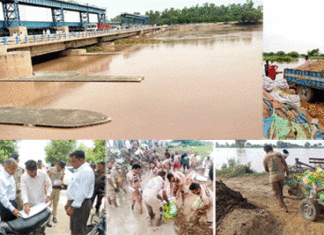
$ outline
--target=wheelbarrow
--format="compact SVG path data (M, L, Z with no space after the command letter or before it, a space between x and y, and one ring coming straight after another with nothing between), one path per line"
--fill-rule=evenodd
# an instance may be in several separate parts
M324 202L322 202L317 198L317 194L315 190L312 186L303 183L292 179L288 179L290 180L297 184L297 187L292 189L291 187L288 191L289 196L290 195L294 195L304 197L304 198L301 202L299 208L301 215L306 219L312 221L316 221L323 210L324 212ZM306 187L310 189L310 194L309 196L304 193L304 192L300 190L302 187Z

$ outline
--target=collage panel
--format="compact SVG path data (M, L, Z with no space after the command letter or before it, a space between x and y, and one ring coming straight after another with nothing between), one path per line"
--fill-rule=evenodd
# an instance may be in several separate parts
M126 0L122 0L117 3L97 0L66 3L53 0L35 1L28 0L9 2L2 0L0 4L0 126L2 139L121 139L131 136L138 138L169 138L171 132L173 136L191 139L240 138L262 138L262 127L261 112L262 106L261 93L255 91L260 89L262 42L262 0L227 0L206 2L202 0L174 1L141 0L131 4ZM50 7L53 1L57 4L54 8ZM130 12L122 14L127 8ZM87 11L83 12L86 4Z
M0 235L14 234L43 235L60 234L64 235L73 234L106 234L107 201L105 197L106 171L106 141L102 140L0 140L0 158L1 162L0 169Z
M287 140L283 141L267 140L217 140L215 149L216 193L216 234L220 235L249 234L322 234L324 190L324 178L323 151L324 141L320 140Z
M107 212L109 233L118 235L129 234L169 234L173 235L184 234L213 234L214 226L214 198L213 163L214 159L213 148L213 141L193 140L107 140L108 161L107 166L107 194L109 206Z
M300 1L282 1L278 0L272 1L264 1L263 56L263 63L264 67L263 78L263 137L266 139L273 139L288 140L323 139L324 129L323 89L324 63L323 33L317 29L317 24L312 22L321 22L321 8L322 2L317 0L310 1L310 5ZM294 9L290 10L292 4Z

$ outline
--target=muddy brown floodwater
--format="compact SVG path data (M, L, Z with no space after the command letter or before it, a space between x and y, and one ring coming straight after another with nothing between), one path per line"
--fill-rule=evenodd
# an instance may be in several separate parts
M143 204L143 213L139 214L138 210L137 203L135 205L135 209L131 211L131 197L128 191L126 195L122 189L116 196L116 200L119 207L115 207L110 205L108 209L108 220L107 222L108 234L122 235L125 234L133 235L150 234L161 234L176 235L174 228L174 220L163 220L164 222L158 227L149 225L149 217L146 213L146 209ZM143 190L148 181L151 179L149 173L147 173L143 176L141 185ZM124 187L128 190L127 186Z
M34 65L34 71L78 71L84 74L103 75L107 74L144 75L145 80L140 84L120 83L18 83L2 82L0 88L0 106L11 106L49 108L82 109L104 113L112 118L112 123L77 129L58 129L18 126L0 125L1 139L110 139L136 138L141 139L159 138L216 139L260 139L262 135L262 105L261 101L262 49L262 27L243 27L230 31L217 31L212 28L205 31L195 31L198 27L187 30L174 31L160 36L161 42L156 44L148 44L126 48L122 55L63 57Z

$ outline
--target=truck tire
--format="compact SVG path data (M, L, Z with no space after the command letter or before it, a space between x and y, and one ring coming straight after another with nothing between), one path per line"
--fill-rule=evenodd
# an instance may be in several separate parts
M320 207L317 201L306 198L307 199L303 199L300 204L300 212L303 217L308 220L314 221L317 220L318 217L320 213Z
M297 92L300 97L301 100L306 102L310 102L312 100L314 96L314 92L312 88L303 86L298 86L297 88Z

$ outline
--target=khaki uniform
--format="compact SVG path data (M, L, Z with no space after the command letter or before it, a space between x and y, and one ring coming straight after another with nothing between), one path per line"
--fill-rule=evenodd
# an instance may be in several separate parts
M285 167L284 162L285 162L284 158L280 153L274 152L273 151L269 153L264 157L263 163L265 170L270 173L269 180L270 183L274 192L275 197L278 198L282 198L283 196L283 186L285 174Z
M200 195L199 195L202 201L202 205L199 207L206 206L207 204L208 208L204 210L199 210L199 208L196 215L197 216L193 219L198 221L201 216L206 215L207 223L212 223L213 221L213 195L212 191L208 189L205 185L201 185L201 191Z
M16 198L17 208L19 211L23 210L23 202L21 196L21 177L24 172L24 169L18 166L18 167L15 172L14 177L15 182L16 186Z
M107 183L107 195L108 199L113 200L117 199L116 198L116 193L113 186L108 182ZM109 169L107 172L107 180L110 179L113 183L112 175L111 177L111 172Z
M133 171L129 171L131 172L128 172L127 177L129 181L130 187L136 191L130 190L129 191L130 193L133 201L138 201L136 202L141 203L142 199L141 188L141 177L140 175L133 172Z
M50 207L51 207L53 203L53 217L56 217L57 215L57 208L60 196L60 193L61 187L56 184L56 186L54 181L61 180L62 183L64 175L64 170L58 171L57 167L52 167L48 175L51 180L53 189L51 195L51 202Z

